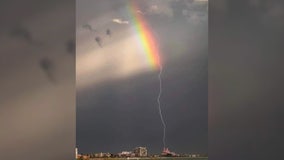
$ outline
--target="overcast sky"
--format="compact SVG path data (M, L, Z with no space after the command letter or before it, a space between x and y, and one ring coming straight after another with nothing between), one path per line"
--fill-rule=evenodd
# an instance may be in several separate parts
M77 1L76 40L77 49L76 60L77 111L76 140L80 153L101 152L111 152L115 153L125 150L131 150L137 146L145 146L149 149L149 153L160 153L162 149L162 126L158 112L157 98L159 90L158 70L153 70L149 65L144 55L137 47L137 32L133 32L133 25L127 7L130 1L122 0L113 1L107 0L96 1L88 0ZM139 10L144 16L160 48L160 57L163 65L161 106L167 126L166 133L166 143L170 150L180 153L187 153L198 152L207 153L207 119L208 78L207 74L208 60L208 30L207 2L184 0L143 0L138 2ZM103 41L102 48L98 46L95 40L98 35ZM105 34L106 29L111 29L113 37L109 38ZM92 32L84 27L87 24L97 31ZM118 19L122 23L113 22L113 19Z
M266 159L278 159L283 156L281 151L282 147L283 127L282 119L283 111L283 70L284 12L284 2L277 0L215 0L210 3L209 22L209 53L209 127L209 151L210 159L216 160L225 159L235 160Z
M0 86L1 90L0 95L0 127L2 128L0 134L0 149L1 159L20 159L24 160L33 159L49 160L52 159L72 159L74 155L75 139L75 68L74 47L71 46L75 39L75 3L70 3L70 1L43 1L29 0L25 1L3 0L0 6L0 18L1 22L0 31L0 76Z

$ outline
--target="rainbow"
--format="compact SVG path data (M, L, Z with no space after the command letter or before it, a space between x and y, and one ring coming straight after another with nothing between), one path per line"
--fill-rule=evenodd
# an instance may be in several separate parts
M128 11L129 9L131 20L134 25L135 32L138 34L138 42L140 43L147 59L147 61L151 67L151 68L156 69L160 69L161 67L161 63L159 54L159 50L158 45L152 32L151 33L151 29L144 18L142 14L138 13L139 9L139 8L135 1L133 0L129 0Z

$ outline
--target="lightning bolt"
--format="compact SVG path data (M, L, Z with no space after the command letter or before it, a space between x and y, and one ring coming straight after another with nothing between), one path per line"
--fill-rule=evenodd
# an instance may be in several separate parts
M162 113L160 100L162 92L162 80L161 76L163 71L163 68L161 64L160 66L160 71L158 75L159 81L159 93L157 98L158 106L159 113L160 117L163 127L163 148L167 147L166 146L166 124L164 120L163 114Z

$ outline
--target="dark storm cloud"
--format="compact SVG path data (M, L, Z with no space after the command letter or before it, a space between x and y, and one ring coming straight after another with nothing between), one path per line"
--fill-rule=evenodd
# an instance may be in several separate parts
M161 105L167 126L167 145L170 149L179 153L187 153L194 152L207 153L207 55L208 51L207 46L207 20L194 26L187 21L181 10L177 11L176 20L172 19L170 15L173 8L168 1L139 1L139 5L143 5L145 10L155 2L163 4L163 11L157 10L145 15L160 45L162 57L166 59L162 76L163 91L161 99ZM94 86L89 86L88 89L77 90L77 144L80 153L101 152L111 152L115 153L125 150L131 150L137 146L146 146L151 154L156 153L160 153L162 149L162 126L158 112L157 99L159 84L157 72L146 72L146 73L134 75L117 80L110 80ZM107 8L99 13L98 11L100 7L98 4L93 6L87 1L80 1L78 13L79 17L77 22L80 27L80 22L85 23L80 17L86 20L92 13L86 14L90 8L97 11L97 17L106 13L111 9ZM122 30L112 29L117 35ZM194 13L187 5L185 8ZM197 10L206 14L205 10ZM119 37L123 40L127 35ZM109 0L102 2L108 4ZM123 2L119 7L124 7ZM169 16L160 16L164 14ZM103 6L106 4L99 4Z
M125 150L131 150L137 146L147 146L151 154L160 153L162 148L162 127L158 113L157 103L156 99L158 92L158 80L157 73L149 73L105 84L101 87L81 92L77 92L77 143L79 150L84 153L97 152L106 152L108 151L116 153ZM189 59L185 60L181 60L166 67L163 76L163 81L162 108L167 126L167 145L171 149L181 153L196 152L202 153L207 152L207 57L201 57L193 61ZM188 66L185 64L190 64L191 70L185 68L180 70L179 66Z
M265 0L253 1L217 1L212 1L209 16L210 24L209 33L210 50L209 57L209 151L210 159L214 160L227 159L233 160L268 159L278 159L283 157L281 150L282 146L280 142L283 138L283 130L281 130L283 118L281 118L283 102L281 95L283 95L283 71L279 68L283 68L283 43L284 39L283 22L280 18L283 17L284 1Z
M96 26L92 26L94 25L88 23L91 18L103 16L104 14L112 11L119 12L120 8L125 4L125 0L106 1L100 1L102 0L97 1L91 0L84 0L85 3L83 3L79 1L77 1L76 6L79 12L80 10L81 14L86 15L83 17L77 18L76 23L81 25L78 26L77 24L77 28L81 28L83 25L87 24L91 25L92 27L96 29ZM100 23L99 22L95 22L95 25L100 25ZM95 8L96 9L90 10L90 7ZM88 8L89 9L84 9L84 8Z

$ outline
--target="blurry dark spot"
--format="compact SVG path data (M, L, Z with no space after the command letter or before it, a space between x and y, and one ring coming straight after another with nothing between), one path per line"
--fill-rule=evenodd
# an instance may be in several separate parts
M33 40L32 36L30 32L31 31L27 31L29 30L23 27L19 26L17 27L12 29L10 33L11 36L21 38L29 42L32 42Z
M51 60L47 58L42 58L39 63L40 66L43 71L46 75L49 81L55 83L55 80L53 74L54 66Z
M112 34L110 29L107 29L106 31L106 35L110 36L111 38L111 34Z
M40 65L42 69L47 70L51 68L52 64L52 63L49 59L45 58L44 58L40 60Z
M101 48L102 46L102 41L101 37L98 37L98 35L95 39L97 43Z
M67 48L67 52L73 54L75 53L75 48L76 50L75 45L75 40L69 39L71 40L68 40L66 44Z
M34 45L40 45L43 43L37 42L35 41L33 37L31 32L26 28L22 26L18 25L20 26L18 26L14 28L10 31L10 35L13 37L22 39L26 41L28 43Z
M92 32L96 32L96 30L92 28L92 26L88 24L86 24L82 26L83 28L88 30Z

